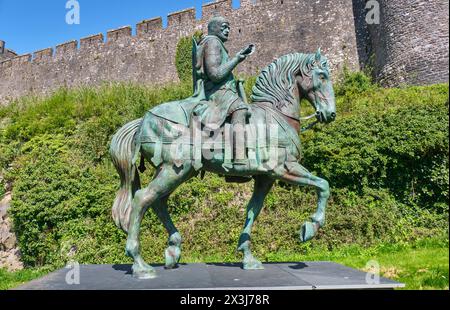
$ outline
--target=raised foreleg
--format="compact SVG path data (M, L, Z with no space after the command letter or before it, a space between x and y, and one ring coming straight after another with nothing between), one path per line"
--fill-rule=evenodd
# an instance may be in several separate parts
M298 163L289 163L289 169L284 168L277 171L277 178L287 183L303 186L312 186L316 187L318 199L316 212L311 217L310 221L306 221L302 226L300 232L300 241L305 242L313 238L321 227L325 224L325 212L330 193L329 185L327 181L312 174L306 169Z

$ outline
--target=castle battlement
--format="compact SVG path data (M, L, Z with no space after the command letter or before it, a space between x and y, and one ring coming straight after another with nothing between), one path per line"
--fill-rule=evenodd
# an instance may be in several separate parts
M313 52L320 47L329 58L333 72L339 72L344 66L357 70L375 56L375 71L386 84L395 85L398 79L401 83L427 83L419 78L396 77L399 71L402 75L415 71L420 76L419 64L406 61L401 70L397 70L397 65L402 56L411 54L416 61L423 61L424 53L417 51L423 41L437 49L439 57L434 57L439 64L439 74L433 81L449 81L442 73L448 70L448 35L448 25L441 24L448 20L448 1L428 0L426 8L417 0L401 0L409 5L404 7L387 0L379 0L382 10L382 24L369 26L365 22L365 0L332 0L310 1L286 0L240 0L240 8L232 9L232 0L222 0L202 5L201 19L196 19L195 7L167 14L167 27L163 27L162 17L156 17L140 21L134 27L126 26L89 36L23 55L18 56L5 48L5 43L0 40L0 103L30 93L47 93L61 86L79 86L87 83L91 85L107 81L129 81L148 84L160 84L178 80L174 63L176 46L181 37L192 35L197 29L207 33L207 23L214 15L221 14L230 20L232 29L231 38L227 45L231 53L235 53L250 43L256 44L256 53L238 67L238 74L255 75L275 58L285 54L295 52ZM420 25L438 21L439 25L432 31L424 27L410 27L408 16L419 16L423 18ZM431 11L437 16L423 17L427 10ZM400 42L409 49L402 49ZM390 55L385 55L383 51L389 51ZM403 10L409 14L399 14ZM426 68L435 68L432 64Z
M0 40L0 71L2 67L1 63L2 61L6 61L17 56L17 54L13 51L6 48L6 42L2 40Z
M103 33L88 36L79 40L80 44L78 47L78 41L74 40L57 45L54 50L52 47L36 51L25 55L14 55L17 59L13 61L14 65L18 64L22 65L28 62L37 63L50 62L53 56L59 60L65 56L72 57L79 49L88 48L94 49L96 48L100 49L103 44L115 42L129 38L136 38L149 37L153 39L162 39L164 34L170 36L179 34L179 29L183 28L190 31L208 23L211 18L218 14L226 16L235 11L240 10L240 8L236 9L232 9L232 0L222 0L202 5L202 19L196 20L196 8L190 8L167 14L167 27L163 28L162 17L156 17L142 21L136 24L134 34L132 26L125 26L106 31L106 40L105 42ZM4 46L4 41L0 41L0 52ZM273 2L273 0L257 0L260 2ZM255 0L249 0L250 3ZM29 54L34 56L28 57Z
M196 8L190 8L175 12L169 13L167 16L168 24L166 28L163 28L162 17L156 17L142 21L136 24L134 35L132 26L126 26L106 31L106 40L105 42L103 33L88 36L79 40L80 44L78 48L78 41L74 40L57 45L55 49L51 47L33 52L25 55L11 55L16 59L12 61L13 65L23 65L28 62L41 64L45 62L51 62L52 57L59 60L66 56L70 58L75 53L84 48L99 49L106 43L110 43L118 41L128 38L143 37L149 37L153 39L161 39L165 35L178 34L180 28L194 29L196 25L207 23L211 17L217 14L229 14L232 10L232 0L223 0L215 2L207 3L202 6L202 19L196 20ZM0 41L0 55L5 45L5 41ZM8 60L0 60L0 68L4 67L1 63ZM259 0L264 2L269 0ZM29 58L29 54L34 55Z
M196 23L196 12L195 8L190 8L184 10L168 14L168 20L167 18L168 24L168 28L176 27L186 25L184 26L192 25Z

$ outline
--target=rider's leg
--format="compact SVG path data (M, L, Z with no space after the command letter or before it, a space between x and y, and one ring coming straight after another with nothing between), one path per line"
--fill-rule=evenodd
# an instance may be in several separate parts
M246 119L248 111L245 109L239 109L233 113L231 122L234 136L234 151L233 160L234 164L240 164L247 165L248 161L246 154L245 135L245 131Z
M232 137L233 150L232 155L233 159L233 163L239 165L249 165L249 169L258 171L263 172L269 171L263 166L261 162L258 162L253 165L251 164L246 151L246 139L256 139L256 136L249 135L246 128L246 120L249 114L248 109L244 108L235 111L232 115L231 123L232 133L233 139Z

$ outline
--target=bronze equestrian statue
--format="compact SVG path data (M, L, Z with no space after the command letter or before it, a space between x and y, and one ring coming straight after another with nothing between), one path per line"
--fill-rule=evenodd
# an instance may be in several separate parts
M193 65L194 95L184 100L164 103L148 111L144 117L126 124L113 136L110 149L112 160L120 176L121 184L115 199L112 212L115 223L128 234L125 253L134 259L133 276L140 278L152 278L156 276L153 268L145 263L140 253L139 237L141 220L150 206L167 229L169 237L165 257L166 268L175 268L180 260L182 238L168 213L167 200L177 187L200 173L211 172L225 176L228 181L244 182L254 178L254 193L247 207L245 224L238 243L238 248L243 254L243 269L263 269L262 263L252 255L250 245L252 227L263 206L264 199L277 179L295 185L310 185L317 189L318 200L316 212L300 228L300 241L305 242L314 237L325 222L325 211L330 192L328 182L312 174L300 164L301 148L299 133L301 127L300 100L306 98L317 112L308 118L316 117L316 122L329 123L336 118L335 99L327 59L318 51L314 54L293 53L280 57L262 71L253 87L252 104L247 104L241 81L236 81L232 73L233 69L253 52L255 46L249 45L230 59L225 45L230 31L230 23L222 17L214 17L208 25L208 35L193 44ZM154 178L147 187L141 188L138 165L139 158L141 167L146 159L156 168Z

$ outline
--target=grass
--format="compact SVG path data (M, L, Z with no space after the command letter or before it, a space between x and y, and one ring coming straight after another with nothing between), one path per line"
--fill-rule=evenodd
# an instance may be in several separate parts
M378 262L381 276L406 284L404 289L411 290L424 290L449 289L449 247L448 240L429 239L420 241L412 245L405 244L389 245L380 245L373 248L365 249L358 247L350 247L329 255L325 254L312 255L307 259L316 260L330 260L364 271L368 271L367 264L370 260Z
M14 272L9 272L4 269L0 269L0 290L5 290L13 288L21 285L27 282L40 277L48 273L50 271L46 268L34 269L25 269Z
M347 246L332 252L326 251L314 251L306 256L299 254L275 253L269 256L269 261L332 261L364 271L368 271L367 264L370 260L379 263L381 276L406 284L405 290L449 290L449 243L447 238L433 238L419 241L412 244L401 243L397 244L381 244L367 249L360 246ZM0 290L10 289L42 276L49 272L48 268L26 269L15 272L9 272L0 268ZM216 262L223 261L224 257L210 256L203 261ZM186 257L182 262L199 262L200 260L194 256Z
M298 225L309 215L315 202L314 192L276 187L266 200L266 205L255 227L254 252L263 261L291 261L330 260L363 270L369 260L376 260L381 266L382 275L406 283L408 289L448 289L448 238L415 242L411 241L448 232L448 127L438 125L448 121L448 84L394 89L383 89L371 84L370 79L358 73L347 76L342 84L336 86L336 103L340 118L328 127L319 126L301 136L305 151L305 166L332 180L333 195L330 201L327 226L313 242L301 245L296 242ZM150 108L160 103L185 98L191 94L192 83L183 83L154 88L128 84L106 84L98 88L62 89L45 98L24 98L0 109L0 195L6 182L14 184L12 216L23 227L16 225L23 261L30 266L47 266L46 269L29 269L12 274L0 269L0 289L9 289L42 275L64 264L66 252L72 248L77 249L75 259L81 263L107 263L128 262L123 250L125 237L112 223L110 211L118 180L109 158L108 147L112 134L127 121L141 116ZM226 185L221 178L207 175L205 181L196 178L180 187L169 200L169 208L184 238L183 262L232 262L240 258L234 251L245 212L242 202L250 199L252 185ZM163 228L152 211L143 221L142 254L149 262L161 262L166 242ZM394 183L385 172L394 168L400 173ZM152 169L141 175L143 184L150 182ZM255 77L247 79L246 88L248 97ZM412 201L397 198L402 192ZM415 199L424 196L425 203ZM414 164L416 170L408 169Z

